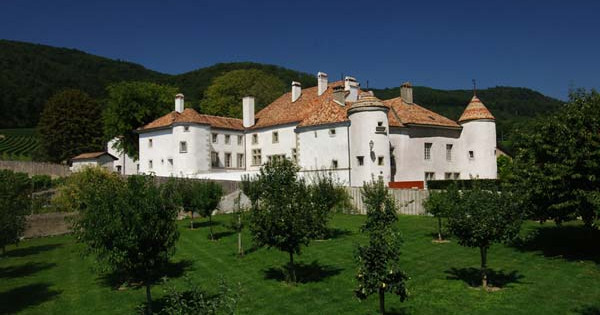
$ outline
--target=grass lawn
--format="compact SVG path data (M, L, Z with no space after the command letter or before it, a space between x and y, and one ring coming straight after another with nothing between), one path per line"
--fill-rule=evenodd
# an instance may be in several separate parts
M478 278L479 250L459 247L454 240L445 244L431 243L436 224L432 217L401 216L399 224L404 240L402 260L404 268L411 278L408 285L411 296L403 303L391 295L386 295L386 307L390 314L479 314L488 313L511 314L595 314L600 312L600 235L587 233L577 223L558 228L551 224L526 223L523 230L524 240L516 246L494 245L489 252L489 267L493 269L490 282L502 289L495 292L484 292L470 285ZM357 231L365 216L337 215L331 224L339 232L333 239L312 242L296 260L302 264L298 273L302 283L291 285L282 282L280 268L287 262L288 256L276 250L252 250L243 258L236 258L237 235L229 232L225 226L230 221L230 216L216 216L214 228L219 237L219 241L209 241L207 225L189 231L187 220L180 223L181 235L174 260L184 267L182 271L208 291L215 292L221 274L229 284L241 283L243 293L239 306L239 314L376 314L378 306L376 295L361 303L354 296L356 266L353 259L355 244L366 240ZM80 247L70 235L23 241L18 247L9 246L5 257L0 259L0 313L51 314L129 314L145 299L144 289L118 291L93 270L97 265L91 257L81 257ZM153 286L153 298L160 298L164 294L162 286ZM245 234L246 248L250 247L250 236ZM172 279L176 283L183 282L180 277Z

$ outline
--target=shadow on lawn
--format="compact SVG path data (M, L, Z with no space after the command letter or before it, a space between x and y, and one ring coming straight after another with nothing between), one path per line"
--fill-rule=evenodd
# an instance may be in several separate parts
M0 267L0 279L5 278L16 278L28 276L43 270L52 268L57 265L54 263L36 263L30 262L21 265L5 267Z
M58 291L49 289L51 285L47 283L36 283L15 288L4 292L0 292L0 314L10 314L17 313L26 308L38 305L53 299L61 293Z
M563 226L561 227L553 226L540 227L514 242L513 246L521 251L541 251L544 256L562 258L569 260L593 260L596 264L600 264L600 251L598 251L598 245L600 242L600 231L586 228L582 226Z
M452 280L461 280L473 287L481 286L481 271L479 268L452 268L444 272L448 274L447 279ZM492 269L488 269L487 272L489 285L501 288L511 283L521 283L519 280L525 277L521 275L515 270L509 273L505 273L501 271L495 271Z
M162 272L156 277L155 282L157 282L164 277L170 278L177 278L182 276L186 272L190 270L193 264L193 260L183 260L176 262L170 262ZM108 273L102 275L98 278L100 283L101 284L115 289L119 289L128 279L121 274L116 272ZM135 287L139 287L139 285L131 284Z
M309 264L306 264L301 262L295 264L295 270L298 283L318 282L326 278L339 274L343 269L334 267L327 265L321 265L315 260ZM280 281L284 281L288 279L288 265L284 267L272 267L264 271L265 275L265 279L271 279Z
M574 310L575 313L585 315L600 315L600 306L592 306L588 305L588 306L579 307Z
M196 228L200 228L214 226L212 227L217 226L221 224L217 221L212 221L204 220L204 219L201 221L194 221L193 225L195 229Z
M213 235L215 240L218 240L222 238L230 236L237 233L233 231L221 231L223 232L219 232L213 233ZM209 237L210 239L210 234Z
M36 255L41 253L47 251L53 250L62 246L62 244L46 244L48 245L43 245L24 247L14 249L6 251L4 257L23 257L31 255Z
M324 238L326 240L331 239L335 239L347 236L352 235L352 232L350 230L344 229L335 228L331 228L327 230L327 231Z

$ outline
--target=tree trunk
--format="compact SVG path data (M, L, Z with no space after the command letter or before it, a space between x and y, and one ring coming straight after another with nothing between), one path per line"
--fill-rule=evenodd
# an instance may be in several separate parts
M385 292L383 287L380 287L379 290L379 303L380 313L383 315L385 314Z
M293 253L291 250L289 253L290 260L289 265L289 273L290 281L294 283L296 282L296 275L294 263L293 258Z
M481 261L481 273L482 283L482 287L484 290L487 289L487 269L486 271L487 265L487 247L480 247Z
M148 282L146 285L146 292L147 304L146 313L148 314L152 314L152 301L151 294L150 285Z
M194 229L194 220L193 222L194 216L194 212L192 209L190 212L190 218L191 216L190 223L190 229Z
M209 215L209 223L210 235L210 239L213 240L214 240L212 225L212 215Z
M442 235L442 221L441 217L438 217L438 241L442 241L443 240Z

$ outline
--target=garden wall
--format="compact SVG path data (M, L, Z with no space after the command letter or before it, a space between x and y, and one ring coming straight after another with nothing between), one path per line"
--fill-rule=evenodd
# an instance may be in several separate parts
M425 199L427 199L429 194L427 190L421 189L389 189L390 194L395 198L398 208L398 212L402 214L415 215L424 215L426 212L422 204ZM362 200L362 196L360 191L360 187L346 187L347 191L351 198L351 201L358 213L362 214L366 214L366 209Z
M30 176L37 175L48 175L54 178L67 176L71 173L68 166L66 165L51 163L40 162L20 161L14 161L0 160L0 169L6 169L11 170L17 172L21 172L29 174Z
M24 233L24 238L31 238L48 236L65 234L71 232L71 227L68 218L78 214L71 212L59 212L57 213L47 213L30 215L26 217L26 229Z

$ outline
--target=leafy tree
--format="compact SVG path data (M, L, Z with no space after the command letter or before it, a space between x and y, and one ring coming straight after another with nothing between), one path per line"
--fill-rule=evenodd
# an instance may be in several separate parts
M186 291L179 291L176 286L167 282L166 285L163 307L159 314L171 315L198 314L208 315L227 314L231 315L236 314L237 306L241 296L241 287L233 288L222 279L219 282L219 291L215 294L209 294L205 292L195 283L191 279L186 277L185 282Z
M517 151L512 169L514 178L512 188L522 197L523 207L530 210L530 217L542 221L553 219L558 224L581 217L586 225L591 227L600 209L600 204L597 197L600 187L600 94L594 92L575 91L571 95L571 100L556 114L544 119L539 119L530 131L518 133L522 136L516 141Z
M208 114L241 118L242 114L242 109L241 102L242 98L249 95L255 97L256 101L256 110L260 110L280 96L286 91L286 86L280 79L275 76L256 69L246 69L244 70L236 70L228 72L214 79L213 83L206 89L201 105L202 111Z
M447 190L441 191L430 190L428 198L424 201L423 205L426 211L430 214L437 218L438 222L438 241L443 241L442 228L442 220L447 217L452 210L454 206L453 202L456 200L458 192L456 185L450 185Z
M214 211L218 206L222 196L223 196L223 191L222 187L218 183L211 181L198 181L198 190L196 191L198 195L197 202L196 206L202 216L209 219L210 239L214 240L212 225L212 215Z
M345 190L340 190L338 186L330 175L320 174L313 179L312 183L308 187L309 197L312 204L311 209L313 212L311 216L309 216L313 221L311 224L312 228L311 233L311 238L316 239L324 239L328 233L328 223L330 220L334 209L344 198Z
M55 162L62 162L84 152L103 151L101 115L102 110L98 103L83 92L78 90L65 90L54 95L46 102L37 128L40 138L39 159Z
M361 228L361 232L366 233L370 239L366 246L359 245L357 249L356 258L359 267L357 275L359 285L354 294L362 301L375 292L379 294L379 306L381 314L385 314L385 292L397 294L402 302L409 296L404 282L410 278L400 269L399 259L400 255L401 238L395 227L397 220L397 207L393 198L389 193L382 179L370 183L366 183L361 189L363 200L367 210L367 218L365 223Z
M455 194L451 195L454 200L452 203L454 208L450 213L448 220L448 225L450 230L458 239L458 243L463 246L480 248L482 288L486 289L488 284L487 273L487 251L493 243L500 242L508 242L518 235L522 220L522 215L519 211L509 192L500 192L493 190L483 190L478 185L474 185L473 189L464 191L460 194Z
M306 183L301 179L297 178L298 167L288 159L275 159L261 167L259 175L253 179L261 189L260 200L257 207L252 209L250 217L250 230L257 245L276 248L289 254L289 280L296 283L296 277L293 256L301 254L301 245L307 246L311 239L314 220L310 217L313 213L308 190Z
M248 174L244 174L240 183L240 188L244 194L248 197L251 203L252 210L257 210L259 201L261 194L262 190L260 186L260 181L255 177L250 177Z
M241 205L242 192L239 192L237 197L234 200L234 206L233 215L231 218L230 226L238 235L238 254L240 257L244 255L244 252L242 242L242 232L245 226L245 212L248 210L244 208Z
M176 88L166 85L144 82L121 82L107 86L108 94L107 103L103 115L105 141L119 136L119 141L116 142L117 149L123 151L127 154L134 157L138 158L138 134L134 131L138 128L173 110L174 98L177 92Z
M117 175L103 170L89 168L82 172L88 172L86 176L92 179L83 186L79 194L81 207L79 215L74 224L74 233L78 241L85 244L87 253L94 254L105 266L107 270L113 272L128 281L142 282L146 289L148 313L151 313L151 286L163 273L175 249L175 244L179 236L176 224L177 208L171 199L164 198L165 194L154 183L153 178L145 176L133 176L123 179Z
M512 180L512 160L508 156L502 155L497 158L497 160L498 178L502 180Z
M20 236L24 233L26 223L25 218L30 205L31 182L26 173L18 173L8 170L0 170L0 246L2 249L2 254L4 254L6 245L18 243Z

